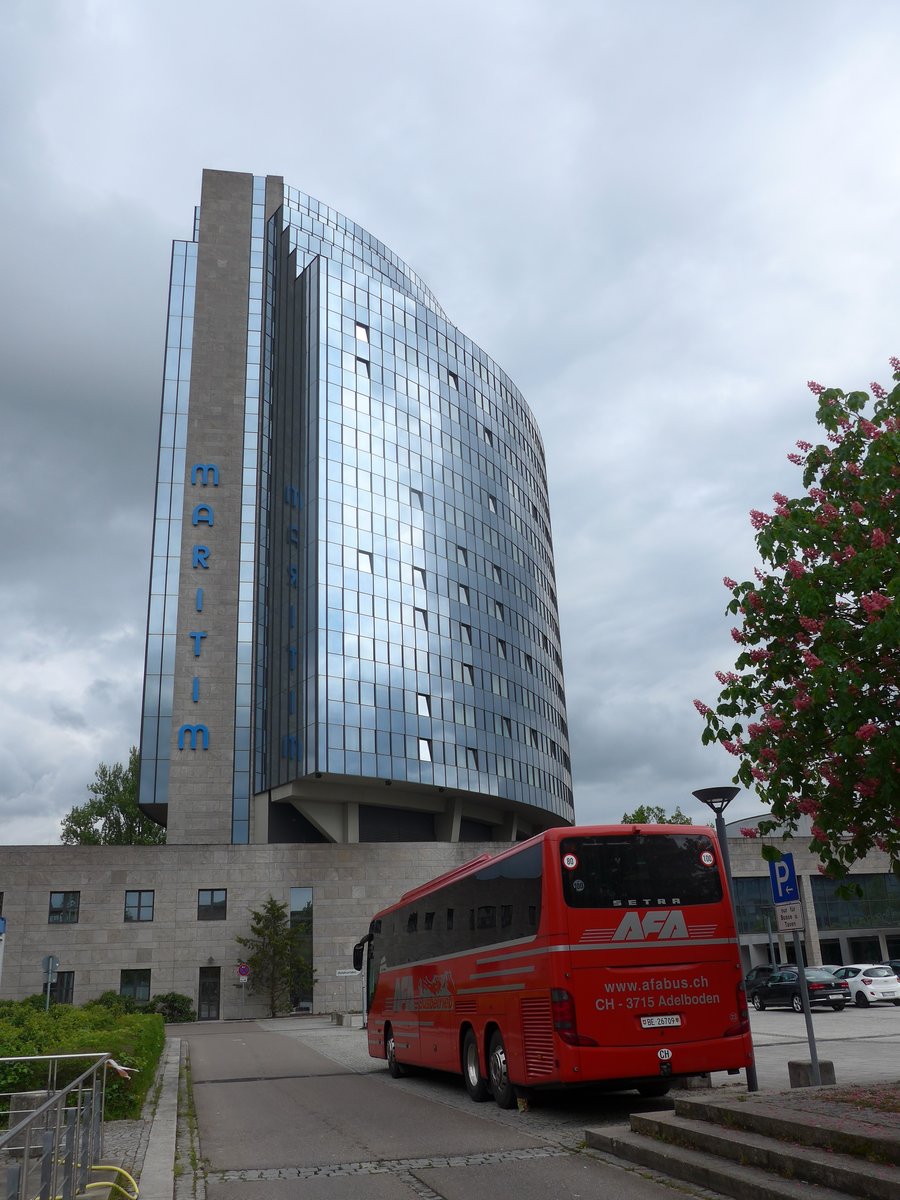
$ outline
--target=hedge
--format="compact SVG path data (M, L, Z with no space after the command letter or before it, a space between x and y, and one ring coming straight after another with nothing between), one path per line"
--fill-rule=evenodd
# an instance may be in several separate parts
M105 1115L107 1120L139 1117L147 1093L153 1083L164 1045L164 1023L159 1014L119 1014L95 1003L78 1008L67 1005L52 1005L47 1012L32 999L20 1002L0 1001L0 1054L8 1057L37 1055L106 1052L122 1065L137 1069L126 1079L108 1069L105 1094ZM46 1088L47 1064L0 1064L0 1093ZM85 1070L85 1062L62 1063L57 1077L57 1086L65 1086Z

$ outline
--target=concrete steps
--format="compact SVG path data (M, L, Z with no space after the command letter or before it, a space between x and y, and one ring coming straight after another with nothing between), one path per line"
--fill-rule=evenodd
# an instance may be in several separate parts
M747 1096L742 1100L719 1101L705 1098L676 1098L674 1112L633 1114L630 1131L586 1130L586 1145L659 1172L741 1200L800 1200L809 1196L809 1185L816 1186L816 1200L836 1200L850 1196L871 1200L896 1200L900 1195L900 1119L896 1129L875 1125L843 1115L838 1118L791 1107L789 1096L769 1099Z

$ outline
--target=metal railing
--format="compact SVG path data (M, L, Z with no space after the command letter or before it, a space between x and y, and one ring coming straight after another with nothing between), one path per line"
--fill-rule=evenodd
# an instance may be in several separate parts
M0 1093L0 1200L70 1200L87 1189L91 1169L102 1163L102 1143L106 1066L110 1057L108 1053L79 1054L0 1058L0 1067L13 1064L46 1064L46 1087L35 1091L20 1090ZM83 1061L86 1068L68 1083L58 1086L61 1067L64 1075L79 1069Z

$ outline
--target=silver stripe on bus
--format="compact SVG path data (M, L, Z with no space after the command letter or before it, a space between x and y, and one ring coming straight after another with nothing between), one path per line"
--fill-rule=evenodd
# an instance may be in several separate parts
M472 973L468 978L475 979L489 978L507 974L511 971L518 973L531 973L535 971L534 965L517 965L513 964L507 969L477 972Z
M522 983L514 983L502 985L491 985L483 987L469 988L471 987L461 987L457 989L457 995L464 994L490 994L520 990L524 990L525 986L524 982Z

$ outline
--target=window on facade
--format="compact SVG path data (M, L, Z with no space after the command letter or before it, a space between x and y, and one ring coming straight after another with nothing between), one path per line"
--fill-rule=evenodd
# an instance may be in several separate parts
M410 489L410 494L412 506L423 510L423 494L421 491L414 489Z
M531 745L536 748L539 746L539 736L538 731L534 728L530 726L529 731Z
M52 1003L72 1005L74 1001L74 978L75 972L71 970L57 972L55 982L50 985L50 998Z
M492 569L494 581L498 583L502 583L502 573L500 568L496 564L492 564Z
M418 693L417 696L417 712L419 716L431 717L430 698L427 694Z
M504 609L503 605L499 602L495 602L494 608L495 612L495 617L500 620L504 620Z
M198 889L198 907L197 920L225 920L227 913L227 889Z
M448 374L449 381L452 388L458 390L459 386L458 379L457 375L453 372L451 370Z
M490 430L485 427L483 430L483 435L484 439L489 446L493 446L493 436Z
M120 985L119 994L124 997L128 997L137 1002L142 1003L150 1000L150 989L151 973L150 969L122 969L120 973Z
M153 890L126 891L124 917L125 922L134 921L148 922L154 919L154 900L155 894Z
M469 593L468 589L465 585L459 584L458 587L458 598L460 603L467 604L469 603Z
M360 572L372 574L373 570L371 553L365 551L357 550L357 568Z
M355 336L358 341L368 344L369 340L368 328L363 324L357 322L355 326Z
M425 588L426 586L426 579L424 570L415 566L413 569L413 581L415 586Z
M471 626L462 622L460 625L460 639L464 644L471 645L472 643Z
M507 659L506 647L506 643L501 639L496 639L497 654L502 659Z
M501 718L504 735L510 739L512 736L512 728L511 719L505 716Z
M428 627L427 614L425 610L420 608L414 608L414 623L416 627L426 630Z
M468 565L467 551L464 547L457 545L456 552L457 562L463 565Z
M478 759L478 753L476 749L467 746L466 752L467 766L471 769L478 770L479 766Z
M297 949L306 967L311 967L313 959L313 889L309 887L291 887L290 892L289 919L290 925L295 934ZM290 985L290 994L291 1004L294 1011L312 1011L313 995L312 989L313 983L311 970L304 969L294 975Z
M489 511L492 513L497 513L497 505L495 497L492 495L488 495L487 499Z
M369 364L365 359L357 358L356 361L356 372L358 376L367 379L369 378Z
M65 892L50 892L48 923L57 924L77 923L79 919L80 891L67 891Z
M430 739L420 738L418 740L419 758L421 761L432 762L431 742Z

